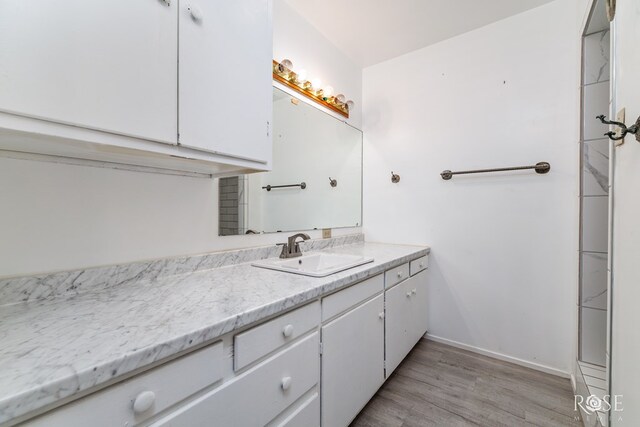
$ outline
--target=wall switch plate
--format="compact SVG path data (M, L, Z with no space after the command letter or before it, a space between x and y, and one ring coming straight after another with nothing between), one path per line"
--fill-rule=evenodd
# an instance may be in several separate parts
M621 123L625 123L626 109L627 108L621 108L623 109L619 110L616 116L616 121L617 121ZM617 141L615 141L615 147L620 146L624 144L625 140L625 138L622 139ZM619 127L617 127L616 134L617 137L621 136L621 131Z
M330 228L326 229L323 229L322 232L322 238L327 239L327 238L331 238L332 235L331 230Z

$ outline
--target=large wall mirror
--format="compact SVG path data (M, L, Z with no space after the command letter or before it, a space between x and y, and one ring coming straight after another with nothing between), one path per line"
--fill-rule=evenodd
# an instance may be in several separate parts
M273 170L269 172L223 178L219 179L219 235L253 234L361 226L362 221L362 131L275 87L273 93Z

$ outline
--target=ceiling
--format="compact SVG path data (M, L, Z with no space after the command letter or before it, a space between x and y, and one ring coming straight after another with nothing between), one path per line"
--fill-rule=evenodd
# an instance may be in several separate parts
M378 63L472 30L553 1L554 0L321 0L284 0L335 45L360 66L364 67Z

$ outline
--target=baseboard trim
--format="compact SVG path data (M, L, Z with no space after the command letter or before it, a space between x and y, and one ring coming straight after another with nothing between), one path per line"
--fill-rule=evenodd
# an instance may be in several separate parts
M557 376L569 379L572 377L571 373L563 371L559 369L513 357L500 353L488 350L478 347L443 338L429 334L425 334L425 339L445 344L462 349L500 360L512 363L546 373Z

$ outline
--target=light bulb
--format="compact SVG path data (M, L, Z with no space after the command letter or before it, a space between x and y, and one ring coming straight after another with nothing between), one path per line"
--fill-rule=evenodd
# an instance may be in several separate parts
M284 59L278 64L277 69L278 73L283 77L287 79L290 79L293 65L291 61L287 59Z
M334 91L333 87L330 86L326 86L323 90L323 96L327 98L329 98L333 95Z
M302 82L306 81L307 77L307 70L305 69L300 69L297 73L297 80L298 82Z
M335 101L340 104L343 104L345 102L346 98L343 94L339 94L335 96Z
M350 100L345 103L346 107L350 110L354 107L354 102L351 100Z
M319 79L312 79L311 82L312 87L314 91L318 91L321 89L322 81Z

